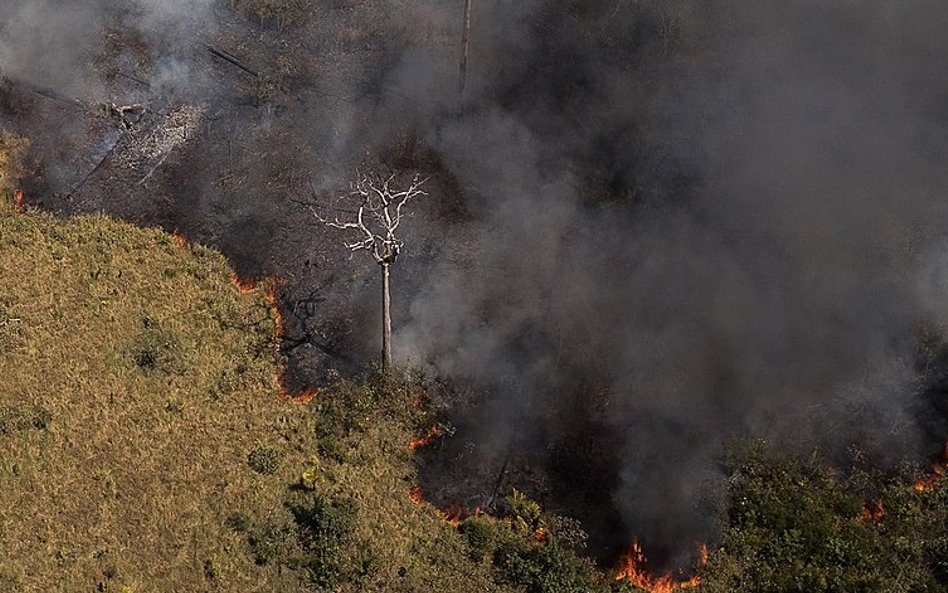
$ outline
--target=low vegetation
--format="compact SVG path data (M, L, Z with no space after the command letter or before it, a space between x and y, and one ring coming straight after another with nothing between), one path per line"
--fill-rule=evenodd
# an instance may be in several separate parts
M854 472L844 480L830 472L818 459L798 460L755 451L738 466L732 487L729 507L720 544L711 552L709 577L700 589L709 593L744 591L764 593L940 593L948 592L948 479L931 480L914 487L903 482ZM873 492L871 500L857 493Z

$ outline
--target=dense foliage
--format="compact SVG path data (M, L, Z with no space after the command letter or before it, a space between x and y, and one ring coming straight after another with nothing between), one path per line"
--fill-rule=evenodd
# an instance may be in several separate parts
M886 481L855 472L843 480L816 459L802 461L757 453L742 463L734 476L721 542L712 553L709 567L712 573L701 590L713 593L751 592L756 593L942 593L948 590L948 489L944 479L932 483L930 488L915 488L901 480ZM879 496L869 500L859 495L868 488Z

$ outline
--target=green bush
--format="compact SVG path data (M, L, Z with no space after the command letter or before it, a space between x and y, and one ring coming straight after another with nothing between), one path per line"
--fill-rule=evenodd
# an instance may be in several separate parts
M464 535L470 548L470 555L473 560L480 562L491 556L496 548L498 537L496 531L497 530L496 521L485 517L472 516L464 520L458 527L460 533Z
M249 532L247 540L256 565L279 564L290 564L293 557L296 546L294 530L291 525L267 523Z
M182 367L180 358L181 352L181 344L177 337L170 333L161 330L153 326L151 322L147 317L143 323L144 329L131 346L131 356L135 365L145 373L151 373L156 372L168 374L180 373Z
M52 413L40 405L35 405L24 408L9 406L0 407L0 435L7 435L26 430L41 430L46 429L52 420Z
M506 538L498 546L493 555L493 562L501 579L508 584L522 588L529 593L591 593L595 591L605 591L609 588L596 577L596 573L591 563L580 558L570 551L552 542L539 543L520 538Z
M299 542L303 552L301 565L308 571L311 582L319 588L331 590L349 578L355 571L348 564L347 550L353 533L355 517L355 507L351 502L321 495L313 495L308 502L290 504L290 510L295 520L298 530Z
M702 588L710 593L945 593L948 589L944 569L948 524L948 501L942 491L917 492L902 481L895 481L881 494L886 514L872 521L861 516L866 501L854 493L818 460L804 461L754 454L741 466L732 485L720 546L710 554L709 577Z
M248 455L248 464L252 470L260 474L269 475L275 474L279 470L283 460L283 453L276 449L269 447L261 447L254 448Z
M517 489L513 489L512 493L504 499L509 508L511 515L515 522L521 529L528 530L532 530L538 527L542 511L539 505Z

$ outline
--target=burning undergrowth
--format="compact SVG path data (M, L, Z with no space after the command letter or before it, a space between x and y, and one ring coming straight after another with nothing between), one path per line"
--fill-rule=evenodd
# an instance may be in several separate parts
M262 282L257 282L240 278L236 271L230 271L230 282L240 295L252 295L261 292L265 293L270 314L273 320L273 345L276 356L280 357L280 348L284 335L284 323L279 292L284 285L284 281L275 277L271 277ZM313 388L302 390L293 389L288 385L286 366L280 365L280 373L275 379L279 387L280 395L300 404L309 404L319 393L319 389ZM177 246L184 249L190 248L191 244L188 238L175 228L171 233L171 237ZM17 190L14 206L19 211L23 196L22 190Z
M877 465L894 469L903 456L921 460L945 443L944 401L945 247L943 96L948 85L926 56L942 54L946 8L933 0L897 9L875 0L836 6L768 1L737 9L725 3L534 0L474 11L469 84L458 119L454 56L460 15L434 3L346 3L288 20L247 18L245 12L204 2L198 14L178 1L128 8L105 0L77 2L61 15L50 2L13 2L0 29L0 67L12 82L3 87L0 122L31 138L42 161L26 187L41 206L64 213L103 210L143 224L183 229L190 238L221 248L244 277L286 279L271 297L281 317L281 345L294 370L284 383L305 392L335 368L353 374L373 356L378 318L371 266L346 260L342 247L287 198L325 197L342 187L368 151L392 167L425 169L433 198L417 210L395 280L396 352L454 384L436 403L457 433L418 450L425 495L438 503L491 508L515 485L562 514L580 516L593 535L590 550L612 561L635 536L659 573L696 563L693 541L713 539L725 478L717 459L732 439L763 438L794 454L820 446L842 468L854 443ZM94 106L146 106L141 118L117 117ZM60 48L83 47L91 63Z

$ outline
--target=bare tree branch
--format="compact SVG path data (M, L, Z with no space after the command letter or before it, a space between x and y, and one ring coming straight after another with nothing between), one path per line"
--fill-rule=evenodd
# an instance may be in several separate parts
M328 207L320 208L317 203L293 200L306 206L317 221L326 226L345 231L354 237L346 239L342 242L350 252L368 251L378 264L394 262L404 243L396 234L404 214L404 207L411 199L429 195L422 188L427 179L415 174L405 189L395 189L396 178L394 174L384 178L375 174L360 172L347 193L333 199ZM338 213L348 215L341 218Z

